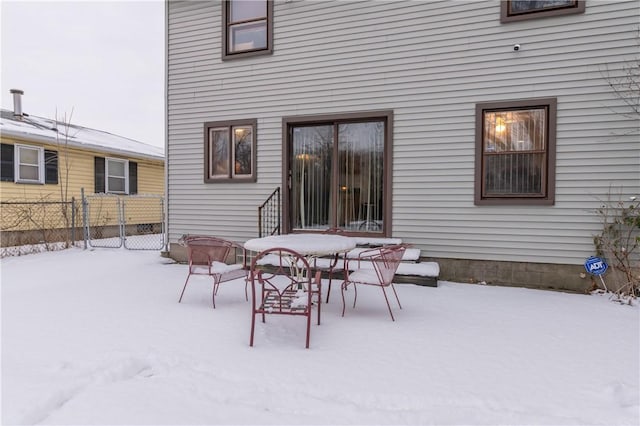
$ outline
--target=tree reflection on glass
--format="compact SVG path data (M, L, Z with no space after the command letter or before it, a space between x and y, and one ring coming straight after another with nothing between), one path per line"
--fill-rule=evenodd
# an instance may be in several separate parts
M348 230L381 232L383 225L383 170L385 125L383 121L336 123L322 125L300 125L293 127L291 144L291 181L290 204L291 221L293 229L325 229L331 227L337 227ZM332 170L335 163L337 170ZM337 133L337 144L334 138Z
M233 131L234 141L234 157L235 161L234 172L235 175L252 175L252 151L253 134L252 129L249 125L244 127L234 127Z

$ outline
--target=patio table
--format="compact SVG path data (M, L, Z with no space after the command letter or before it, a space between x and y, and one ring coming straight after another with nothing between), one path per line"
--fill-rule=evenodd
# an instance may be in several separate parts
M304 256L310 264L315 269L317 257L323 256L338 256L342 253L348 252L356 247L357 241L353 238L340 235L330 234L322 234L296 233L270 236L248 240L244 244L245 249L256 252L261 252L273 248L286 248L297 252ZM336 262L332 262L328 272L331 274ZM290 266L295 268L295 264Z
M310 234L300 233L298 234L292 234L276 235L248 240L244 244L245 249L257 252L259 252L276 247L281 247L296 251L309 259L319 256L333 255L350 251L356 247L356 239L340 235L326 234Z

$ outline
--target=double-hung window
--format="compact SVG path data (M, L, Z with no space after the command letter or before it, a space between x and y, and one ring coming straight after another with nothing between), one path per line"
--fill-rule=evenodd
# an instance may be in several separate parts
M125 159L98 157L94 157L94 173L95 193L135 194L138 192L138 171L137 162Z
M483 103L476 105L476 162L475 205L500 204L531 204L550 205L554 203L555 189L555 143L556 121L556 98L551 98L529 100Z
M0 181L14 182L18 183L53 184L58 184L58 155L57 151L44 149L43 147L33 146L21 144L8 144L2 143L0 146Z
M257 120L236 120L224 122L205 122L205 182L211 183L224 181L233 182L255 182L256 178L255 167L256 138L255 133Z
M106 188L106 193L121 193L123 194L128 192L128 171L127 160L123 160L110 158L105 158Z
M506 22L517 21L562 15L584 13L585 9L585 0L506 0L501 2L501 22Z
M222 60L246 56L268 54L272 53L273 37L273 0L224 0L222 4L222 27L223 33Z
M44 149L41 147L28 146L22 145L16 145L15 155L16 175L16 181L26 183L44 183Z

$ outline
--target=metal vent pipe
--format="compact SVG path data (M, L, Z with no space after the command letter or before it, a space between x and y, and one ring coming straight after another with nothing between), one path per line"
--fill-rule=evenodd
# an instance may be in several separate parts
M25 93L21 90L17 89L11 89L10 92L13 96L14 110L14 116L18 117L22 117L23 116L22 105L22 95Z

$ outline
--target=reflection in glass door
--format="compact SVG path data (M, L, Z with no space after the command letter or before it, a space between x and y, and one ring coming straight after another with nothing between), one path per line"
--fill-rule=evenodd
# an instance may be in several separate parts
M295 230L310 229L321 230L333 227L356 232L372 232L379 233L384 230L384 171L385 123L383 119L358 122L336 122L320 125L293 125L290 134L290 189L289 202L291 229Z
M338 199L338 209L337 226L345 230L360 231L383 231L383 170L384 148L384 122L366 122L364 123L354 123L338 124L338 185L341 193Z
M290 169L291 179L290 206L292 229L327 229L330 223L331 209L331 187L330 178L332 174L333 126L329 125L319 126L299 126L292 129L292 151Z

